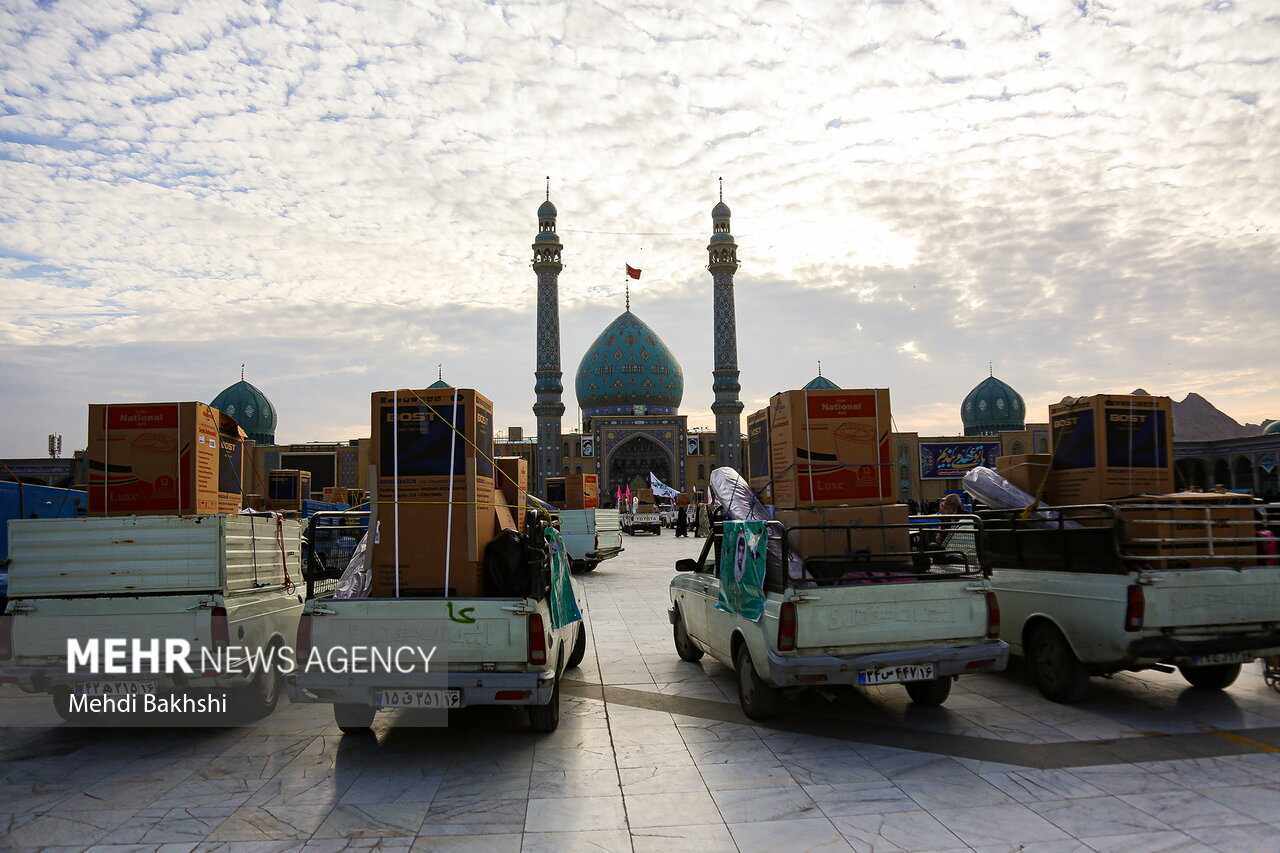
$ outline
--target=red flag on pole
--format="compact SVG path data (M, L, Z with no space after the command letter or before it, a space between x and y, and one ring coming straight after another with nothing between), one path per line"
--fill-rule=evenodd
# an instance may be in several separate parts
M631 278L636 280L640 279L641 274L641 270L636 268L631 267L628 263L626 266L626 274Z

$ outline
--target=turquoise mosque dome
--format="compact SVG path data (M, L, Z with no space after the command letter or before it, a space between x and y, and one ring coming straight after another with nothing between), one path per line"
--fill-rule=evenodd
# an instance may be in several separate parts
M576 391L579 405L585 417L634 414L637 406L643 406L645 414L676 414L683 396L683 372L671 350L657 333L628 309L610 323L585 352L576 374Z
M836 384L820 374L803 386L803 390L841 390L837 384Z
M1263 431L1262 435L1276 435L1280 434L1280 420L1277 420L1268 425Z
M1001 431L1020 430L1025 429L1025 402L1020 394L1005 382L990 375L976 386L965 398L961 407L961 415L965 436L996 435Z
M539 219L553 219L557 217L557 207L547 199L538 209L537 214Z
M219 393L210 404L214 408L232 417L247 434L247 438L261 445L275 444L274 432L277 425L277 413L273 405L262 391L243 379Z

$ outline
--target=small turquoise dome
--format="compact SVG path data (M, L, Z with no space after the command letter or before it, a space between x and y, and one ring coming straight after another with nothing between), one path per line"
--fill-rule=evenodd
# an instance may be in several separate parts
M839 386L823 376L819 375L804 386L802 390L841 390Z
M554 204L547 200L539 207L537 214L540 219L551 218L553 219L557 217L557 210Z
M1275 435L1280 434L1280 420L1277 420L1268 425L1263 431L1262 435Z
M232 417L247 434L248 438L260 444L275 444L274 431L277 425L277 413L269 399L257 387L242 379L219 393L210 404L214 408Z
M726 218L731 216L731 211L728 205L721 201L720 201L713 207L712 214L713 218Z
M681 367L662 338L643 321L628 310L619 316L601 333L584 354L576 375L576 391L579 405L585 417L613 414L632 414L636 405L646 406L646 414L676 414L683 395L683 375Z
M996 435L1002 431L1025 429L1025 403L1021 395L1006 383L991 375L976 386L965 398L960 409L965 436Z
M427 387L427 390L449 389L454 387L440 378Z

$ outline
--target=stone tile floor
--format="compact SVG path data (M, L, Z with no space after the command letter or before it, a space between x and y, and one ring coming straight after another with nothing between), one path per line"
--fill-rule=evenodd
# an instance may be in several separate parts
M1178 676L1150 673L1095 680L1086 702L1064 707L1043 700L1019 670L962 678L943 709L914 708L897 687L804 696L769 726L752 724L738 711L732 672L712 661L681 663L671 647L666 590L674 560L698 550L700 540L675 540L668 531L661 537L626 537L626 553L583 578L591 640L584 665L569 674L560 729L551 735L530 734L520 710L480 708L454 714L448 729L413 727L411 717L381 714L372 737L341 737L326 706L287 704L256 725L233 729L115 730L9 726L0 745L0 850L249 851L388 849L423 851L906 851L1280 851L1280 696L1265 687L1255 664L1224 694L1190 690ZM33 701L0 687L0 722L29 718Z

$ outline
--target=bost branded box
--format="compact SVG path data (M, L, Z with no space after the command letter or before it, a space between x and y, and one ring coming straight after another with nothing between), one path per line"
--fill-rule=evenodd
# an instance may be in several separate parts
M248 482L245 473L247 465L246 434L232 417L215 409L211 409L218 424L219 478L219 513L236 514L244 508Z
M767 407L747 416L747 477L749 485L764 504L772 503L770 447L769 410Z
M560 509L566 508L567 496L567 486L565 477L547 477L545 484L545 498L546 502Z
M599 507L598 492L598 476L594 474L574 474L565 477L565 509L593 509Z
M999 457L996 460L996 472L1020 489L1034 497L1040 494L1041 487L1048 475L1051 467L1052 454L1019 454Z
M271 510L283 512L301 512L303 501L310 499L312 475L310 471L295 469L274 469L267 473L267 505Z
M1227 563L1238 567L1249 563L1238 558L1258 554L1256 515L1254 507L1238 495L1224 495L1216 493L1181 492L1161 495L1145 495L1117 500L1115 504L1118 516L1123 523L1123 548L1126 554L1170 558L1205 557L1211 554L1236 557ZM1210 566L1213 560L1197 559L1187 563L1193 566ZM1165 567L1176 567L1175 563L1160 561Z
M890 456L890 405L888 389L789 391L772 396L770 406L770 461L773 484L773 502L777 507L794 508L817 506L889 504L894 487Z
M898 555L887 559L897 561L909 561L909 508L905 505L887 504L874 506L824 507L805 509L776 509L775 518L788 528L800 527L809 529L791 530L788 534L788 547L805 557L866 554L872 557L893 553ZM899 527L883 527L879 525L903 525Z
M522 533L526 531L527 523L527 516L528 461L523 457L496 457L495 461L495 490L501 492L503 502L510 511L517 530Z
M90 404L88 417L89 515L94 516L200 514L238 511L242 501L242 472L237 471L237 460L243 460L239 430L234 421L201 402ZM223 494L222 487L235 490Z
M1174 489L1172 408L1170 398L1164 397L1122 395L1096 395L1051 405L1049 409L1053 457L1047 499L1053 505L1104 503L1120 497L1138 494L1167 494Z

